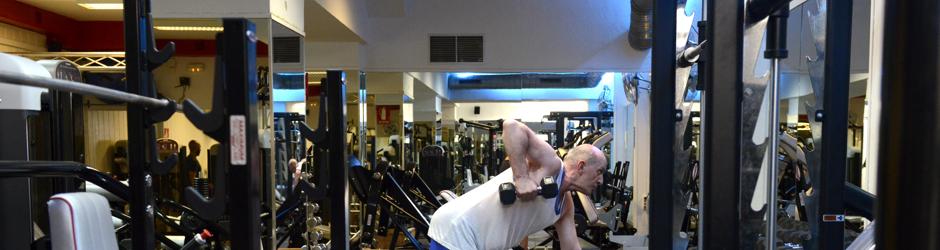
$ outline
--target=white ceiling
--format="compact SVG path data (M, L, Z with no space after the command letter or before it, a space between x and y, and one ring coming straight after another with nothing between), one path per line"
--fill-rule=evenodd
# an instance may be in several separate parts
M363 42L363 39L350 30L346 25L341 22L318 3L309 0L305 4L305 9L304 13L305 19L305 41L331 42Z
M76 0L16 0L51 12L52 12L74 19L81 21L119 21L123 20L123 14L122 10L90 10L78 5Z

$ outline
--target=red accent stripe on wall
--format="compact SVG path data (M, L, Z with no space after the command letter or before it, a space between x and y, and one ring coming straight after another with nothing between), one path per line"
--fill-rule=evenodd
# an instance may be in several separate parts
M64 16L30 5L13 0L0 0L0 22L8 23L26 29L45 34L47 38L47 46L54 43L60 45L64 51L124 51L123 21L80 21ZM173 39L177 47L176 56L205 56L210 57L215 55L215 46L213 40L183 40ZM257 57L268 57L268 45L260 42L257 46ZM169 40L157 39L157 48L162 48Z
M77 22L73 19L13 0L0 0L0 21L45 34L47 37L47 41L58 41L63 44L78 44L80 31Z
M171 41L175 43L176 47L176 51L175 56L207 57L214 57L216 52L215 40L194 40L172 39L173 40L165 39L158 39L156 42L157 48L161 48ZM267 52L268 46L264 43L258 41L256 51L256 57L266 57L268 56ZM123 48L119 49L123 51Z

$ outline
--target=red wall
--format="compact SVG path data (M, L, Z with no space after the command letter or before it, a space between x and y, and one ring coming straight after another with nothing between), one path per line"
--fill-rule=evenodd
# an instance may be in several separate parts
M60 45L64 51L124 51L123 21L79 21L14 0L0 0L0 21L44 34L47 38L47 46L55 43ZM177 45L176 56L215 56L215 43L211 40L173 40ZM267 57L267 45L259 42L257 46L257 57ZM159 49L170 40L156 40Z

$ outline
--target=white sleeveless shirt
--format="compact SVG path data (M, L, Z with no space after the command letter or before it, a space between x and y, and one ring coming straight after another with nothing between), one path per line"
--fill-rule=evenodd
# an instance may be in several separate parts
M560 213L556 215L556 198L546 199L539 196L532 200L528 201L517 200L513 205L503 205L499 199L499 185L506 182L512 182L512 169L509 168L487 182L441 207L433 214L428 236L443 246L451 250L474 249L497 249L504 250L519 245L523 238L554 224L560 217ZM564 168L563 164L556 178L556 183L561 184L559 179Z

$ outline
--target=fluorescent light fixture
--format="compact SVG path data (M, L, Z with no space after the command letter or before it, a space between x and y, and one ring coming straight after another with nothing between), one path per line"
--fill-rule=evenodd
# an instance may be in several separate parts
M213 26L154 26L154 30L167 31L182 31L203 32L219 32L223 31L223 27Z
M78 3L78 5L87 9L94 10L119 10L123 9L123 3Z
M481 75L478 73L462 72L460 73L454 73L454 77L455 76L459 78L463 78L463 79L471 77L478 75Z

